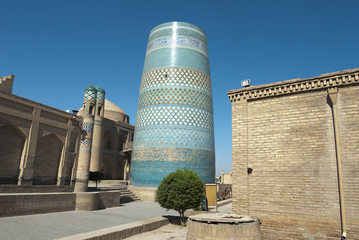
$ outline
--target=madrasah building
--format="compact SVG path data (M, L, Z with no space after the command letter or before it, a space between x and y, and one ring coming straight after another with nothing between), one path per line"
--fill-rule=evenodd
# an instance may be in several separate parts
M36 102L12 94L14 75L0 77L0 192L72 192L74 188L81 146L80 141L84 137L83 124L83 108L72 113L67 112ZM122 180L126 182L129 178L129 174L134 126L129 123L129 116L120 108L108 100L104 98L104 90L100 88L103 94L101 116L94 116L95 124L99 117L103 125L98 129L94 128L92 139L96 148L92 157L89 171L103 171L106 180Z

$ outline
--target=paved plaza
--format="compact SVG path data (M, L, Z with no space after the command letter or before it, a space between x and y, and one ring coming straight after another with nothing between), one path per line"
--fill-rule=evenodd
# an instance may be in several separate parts
M139 221L165 215L178 215L178 213L174 211L167 211L160 207L158 203L140 201L120 205L122 206L102 210L92 211L73 211L53 213L40 214L21 216L8 217L0 218L0 239L13 240L17 239L28 240L34 240L32 239L43 240L54 239L81 233L88 232L101 229Z
M166 215L178 216L178 213L172 210L168 211L160 207L158 203L139 201L127 203L117 207L102 210L92 211L75 211L18 216L0 218L0 233L1 239L13 240L17 239L28 240L34 240L32 239L43 240L54 239L111 227L153 218ZM143 239L186 239L186 228L170 224L156 230L134 236L127 239ZM218 211L231 213L232 203L218 208Z

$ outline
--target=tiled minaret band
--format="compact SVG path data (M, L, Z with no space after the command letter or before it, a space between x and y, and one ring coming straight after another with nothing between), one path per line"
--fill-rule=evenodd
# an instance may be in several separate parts
M157 26L150 32L140 90L132 157L131 182L135 186L157 187L161 181L168 173L185 168L192 170L198 173L204 183L213 183L215 176L215 164L213 118L212 97L206 34L199 28L191 24L180 22L172 22Z
M92 150L91 156L90 171L96 172L102 170L102 152L103 130L103 120L104 114L105 94L105 90L99 86L96 86L97 92L96 108L95 112L94 121L94 129L93 133Z
M92 138L93 132L94 116L96 107L97 89L91 85L85 89L85 92L83 104L83 125L82 129L83 131L83 135L81 138L80 149L77 169L76 180L74 191L77 192L86 192L88 188L89 171L90 165L91 156Z

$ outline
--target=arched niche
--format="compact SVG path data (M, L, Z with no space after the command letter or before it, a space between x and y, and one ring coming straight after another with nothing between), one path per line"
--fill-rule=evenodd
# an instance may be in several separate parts
M23 153L24 145L26 138L24 134L15 126L11 125L0 126L0 184L17 184L20 170L20 165L21 157Z
M43 137L38 140L35 155L34 164L33 185L56 185L57 181L58 171L63 148L63 144L57 136L53 134L50 134Z

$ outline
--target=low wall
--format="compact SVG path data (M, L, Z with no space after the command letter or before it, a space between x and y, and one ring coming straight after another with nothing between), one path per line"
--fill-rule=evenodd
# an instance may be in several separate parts
M138 197L143 200L146 201L153 202L157 202L156 196L157 190L157 188L138 187L132 186L128 186L128 189Z
M75 205L76 193L24 193L20 194L14 193L16 194L0 194L0 217L23 215L44 213L55 212L70 211L75 210Z
M95 210L120 206L120 191L113 190L115 191L94 192L76 193L70 192L72 193L4 193L0 194L0 217L46 213L67 211L82 210L88 211L91 210Z
M0 187L0 193L53 193L64 192L68 192L72 193L74 189L74 186L66 186L46 185L31 185L27 186L13 185L9 185L1 184Z
M76 210L88 211L93 210L103 209L113 207L119 206L120 204L120 191L116 190L112 191L94 192L90 192L76 193Z

